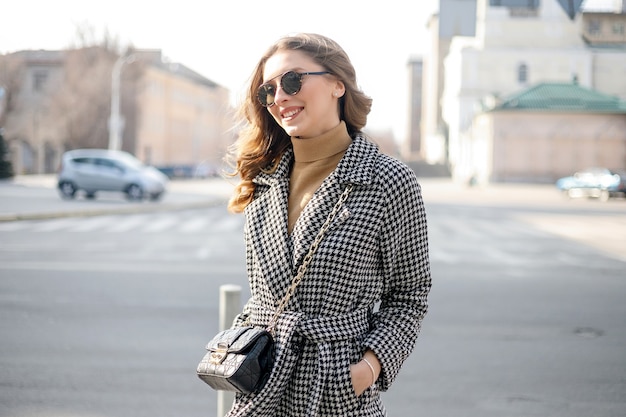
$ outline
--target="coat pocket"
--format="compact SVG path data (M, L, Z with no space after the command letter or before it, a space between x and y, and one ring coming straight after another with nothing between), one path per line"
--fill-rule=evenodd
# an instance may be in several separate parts
M355 349L356 343L352 341L337 343L334 353L335 362L332 366L334 370L329 376L328 384L325 394L326 399L322 403L327 406L329 411L335 410L336 415L346 415L360 405L361 398L356 395L352 382L350 367L353 362L355 362L359 352Z

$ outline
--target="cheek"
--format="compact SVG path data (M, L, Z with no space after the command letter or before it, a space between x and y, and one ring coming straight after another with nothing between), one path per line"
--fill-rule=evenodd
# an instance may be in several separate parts
M273 106L268 108L267 109L267 110L274 120L280 124L279 110L278 109L276 105Z

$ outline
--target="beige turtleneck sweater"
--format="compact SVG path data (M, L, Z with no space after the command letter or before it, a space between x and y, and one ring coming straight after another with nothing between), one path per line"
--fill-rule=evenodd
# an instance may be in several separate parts
M291 138L294 154L294 161L290 175L290 187L288 205L288 230L290 234L296 222L302 211L326 177L335 169L352 141L349 135L344 120L338 126L320 136L307 139Z

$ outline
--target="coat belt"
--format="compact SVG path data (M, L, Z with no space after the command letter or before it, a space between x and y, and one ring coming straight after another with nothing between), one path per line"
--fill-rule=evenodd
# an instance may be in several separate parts
M309 318L305 317L299 321L296 332L305 338L310 341L316 343L332 342L352 339L362 335L368 331L370 327L369 317L370 313L368 308L362 308L352 312L338 315L313 317Z
M333 365L333 342L349 340L362 335L370 330L370 308L362 308L352 312L336 315L312 317L308 317L299 312L295 314L300 316L294 325L293 332L297 339L303 338L308 342L312 342L317 346L319 357L317 373L317 379L318 383L311 387L307 415L316 416L319 409L319 405ZM257 305L250 318L251 324L267 326L273 315L273 311ZM289 315L294 312L285 312Z
M333 342L352 339L362 335L369 331L370 327L370 309L366 307L342 314L312 317L302 316L298 321L295 332L313 343ZM253 325L267 326L271 320L274 314L273 310L257 305L256 305L251 314L250 321Z

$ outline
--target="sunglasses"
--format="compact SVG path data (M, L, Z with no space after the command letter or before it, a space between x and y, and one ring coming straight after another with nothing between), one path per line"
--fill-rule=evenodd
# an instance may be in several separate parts
M284 92L290 95L296 95L300 90L302 86L302 78L306 75L320 75L331 74L327 71L309 72L303 72L299 73L294 71L288 71L271 79L267 82L259 86L257 93L258 100L263 107L270 107L275 104L275 99L277 88L276 84L270 82L280 77L280 86Z

